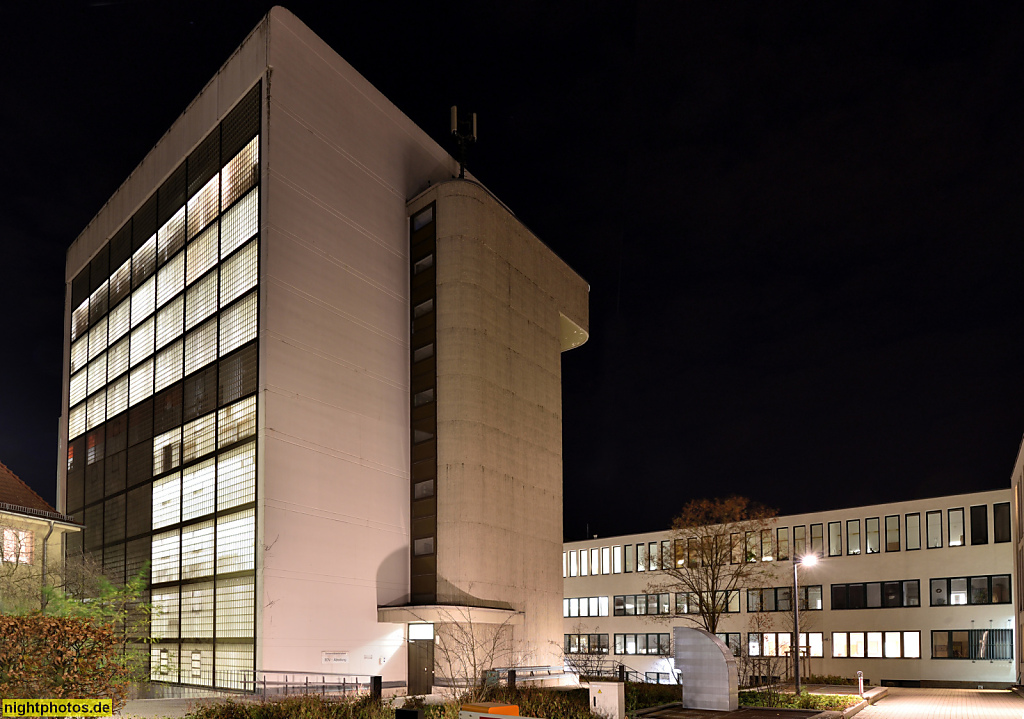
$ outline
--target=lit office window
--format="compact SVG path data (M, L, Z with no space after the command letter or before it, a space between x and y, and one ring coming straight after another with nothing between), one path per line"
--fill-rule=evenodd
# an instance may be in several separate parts
M190 239L206 227L217 215L219 211L219 188L220 184L219 173L217 173L187 202L188 209L187 213L188 223L188 235Z
M215 413L210 413L184 425L183 432L183 462L187 463L212 452L215 446Z
M118 377L129 369L130 350L129 343L129 338L126 337L119 342L113 345L108 352L108 377Z
M100 355L107 348L107 334L108 318L105 316L95 324L89 332L89 348L88 357L91 360Z
M223 206L228 207L257 182L259 174L259 146L257 135L249 143L224 166L222 173L222 190Z
M860 525L860 519L847 520L847 555L859 555L861 552Z
M155 278L152 277L131 294L131 323L132 327L136 327L153 314L155 307Z
M125 376L112 383L107 389L107 417L114 417L124 411L128 406L129 392L129 377Z
M217 356L217 319L213 318L185 336L185 374L188 375L215 360Z
M224 311L221 316L220 337L220 357L255 338L257 329L256 319L257 297L256 292L253 292Z
M610 547L603 547L601 550L602 556L602 560L601 564L602 568L602 574L611 574Z
M155 584L163 582L178 580L179 574L180 548L180 541L178 529L160 534L155 534L152 539L152 582Z
M106 421L106 394L104 389L87 399L87 420L86 429L92 429Z
M153 441L153 471L156 476L181 465L181 427L176 428L155 437Z
M592 548L590 551L590 558L591 574L595 576L600 574L600 569L599 548Z
M217 273L213 272L207 275L200 281L190 287L186 294L185 329L190 330L211 315L217 310L217 302L218 280Z
M153 528L157 529L179 523L180 519L181 480L179 472L154 481L152 491L152 518Z
M893 552L900 551L901 547L900 536L900 517L897 515L885 516L886 548L886 552Z
M217 486L218 510L225 509L254 501L255 477L255 443L251 443L220 455L217 459Z
M877 517L865 519L866 539L866 554L880 553L880 519Z
M205 582L183 586L181 590L181 629L183 637L198 638L213 638L213 619L214 609L213 582Z
M89 324L89 300L85 299L78 308L72 312L71 335L71 340L74 341L85 334Z
M185 240L185 207L184 205L176 211L158 231L158 247L160 263L164 263L184 246Z
M109 281L109 306L114 307L130 293L131 285L131 260L128 259L114 272Z
M580 576L583 577L588 576L588 550L584 549L579 550L580 564Z
M940 548L943 546L942 541L942 516L940 511L930 511L926 513L927 535L927 548Z
M180 295L158 312L156 318L156 347L160 348L183 334L184 296Z
M789 527L780 527L777 531L778 560L786 560L790 559L789 548Z
M153 591L151 601L153 610L151 616L151 635L153 639L176 639L180 636L179 631L179 591L177 586L169 589Z
M220 289L220 307L223 307L242 295L256 285L258 273L258 242L253 240L223 264L220 269L221 284Z
M216 590L216 637L221 638L240 638L252 636L254 623L253 609L254 605L254 577L239 577L228 579L218 579ZM251 670L251 659L249 667Z
M828 523L828 552L829 556L842 556L842 550L841 522L836 521Z
M83 402L69 411L69 439L73 439L86 431L86 403Z
M108 281L104 280L96 290L91 294L89 299L90 313L90 322L107 313L108 306L107 302L108 294Z
M142 323L131 332L130 347L130 365L134 366L143 360L151 356L154 350L154 338L155 318L151 317Z
M182 290L185 286L184 275L185 257L184 253L178 253L173 259L159 270L157 277L157 307L162 307Z
M793 550L795 556L800 557L804 556L806 553L806 527L803 525L793 526L793 539L794 545Z
M905 546L908 551L917 550L921 549L921 534L920 513L914 513L905 515L906 536L905 541Z
M155 391L158 392L181 379L183 363L183 341L179 340L159 353L155 361Z
M152 681L178 681L179 661L178 647L175 643L171 645L152 645L151 652L150 674Z
M103 353L90 363L87 370L88 376L88 394L91 394L104 387L107 380L107 354Z
M71 347L70 360L70 372L73 374L85 366L88 360L88 336L83 336L74 342Z
M617 574L622 573L622 545L615 545L613 548L613 573Z
M132 255L132 272L133 276L132 283L133 288L141 288L148 277L149 279L155 270L156 258L156 235L154 234Z
M86 380L87 376L87 372L83 370L72 376L69 385L69 405L75 405L86 397L87 391L87 385Z
M214 563L214 520L209 520L182 529L181 548L181 567L182 579L196 578L212 575Z
M964 546L965 542L964 519L964 508L948 509L948 546L953 547Z
M824 529L823 524L819 523L810 525L811 539L811 552L818 555L820 557L824 556Z
M218 256L218 249L219 229L216 221L198 237L187 245L186 252L186 284L190 285L196 281L216 264Z
M214 512L216 481L215 461L211 459L182 471L182 520L186 521Z
M255 515L253 508L235 514L219 517L217 521L217 574L254 569Z
M570 562L570 566L569 577L578 577L578 563L577 552L574 550L569 552Z
M114 308L109 314L108 319L109 343L113 344L126 335L130 327L130 300L126 299Z
M255 235L258 230L259 187L256 187L245 197L226 212L221 222L222 231L220 256L222 260Z
M229 445L255 434L256 416L255 410L256 398L253 396L223 408L218 413L218 447Z

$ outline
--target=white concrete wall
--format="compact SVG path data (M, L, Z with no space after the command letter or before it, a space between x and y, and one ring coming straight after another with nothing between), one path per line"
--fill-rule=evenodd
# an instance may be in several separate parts
M874 683L882 679L995 682L1015 682L1017 660L1000 662L931 659L931 631L945 629L1012 629L1019 588L1014 577L1011 604L931 607L929 602L930 578L1013 573L1015 543L993 543L992 504L1011 501L1010 489L780 517L776 526L808 525L812 523L824 523L826 553L828 521L842 521L845 551L846 519L860 519L863 545L865 517L881 517L884 549L884 516L901 515L901 543L905 546L902 525L905 513L922 513L922 547L926 547L925 512L942 510L944 539L942 548L823 558L817 566L800 568L800 586L822 584L824 610L800 612L801 632L823 632L825 656L801 662L801 673L855 676L858 669ZM613 596L644 593L650 583L664 580L661 571L564 578L564 597L609 596L609 617L563 619L564 634L582 631L608 633L612 653L615 633L670 633L673 626L697 626L685 617L614 617ZM896 630L921 632L921 659L832 658L831 632ZM831 584L888 581L920 579L920 607L831 610ZM741 593L741 613L724 615L718 632L740 632L745 648L749 631L792 632L792 614L788 612L763 613L770 626L752 629L745 594ZM566 543L565 550L632 544L669 539L667 531ZM989 504L989 544L970 547L970 505ZM946 547L947 509L964 507L967 547ZM669 657L618 656L608 656L639 671L669 671ZM792 586L792 567L789 561L776 562L774 587ZM1015 634L1015 657L1020 649L1020 638Z
M437 415L438 459L437 500L437 598L439 603L506 607L525 613L523 625L515 627L517 662L545 666L559 661L561 580L557 568L562 536L561 358L562 314L585 330L588 326L588 285L478 184L454 180L431 189L410 205L410 213L436 199Z
M386 681L406 678L402 626L377 623L376 605L406 601L409 582L409 347L407 199L428 184L450 177L457 169L446 153L288 11L275 7L269 19L269 123L265 130L260 367L262 418L258 529L262 546L258 586L258 668L321 671L321 651L348 651L349 663L332 671L384 675Z
M1011 476L1011 490L1012 498L1011 511L1014 578L1015 590L1024 579L1024 520L1024 507L1022 507L1022 497L1024 497L1024 443L1021 444ZM1021 600L1021 595L1015 591L1015 635L1018 639L1015 649L1017 672L1017 683L1024 674L1024 643L1021 639L1021 629L1024 625L1024 604Z

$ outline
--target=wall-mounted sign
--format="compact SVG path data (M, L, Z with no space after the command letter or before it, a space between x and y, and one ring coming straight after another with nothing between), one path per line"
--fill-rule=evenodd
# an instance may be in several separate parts
M322 651L322 664L324 665L347 664L349 660L348 657L348 652L334 651Z

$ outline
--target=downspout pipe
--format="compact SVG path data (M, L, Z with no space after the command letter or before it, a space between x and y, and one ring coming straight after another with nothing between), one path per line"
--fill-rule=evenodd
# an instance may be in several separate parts
M41 593L41 609L45 609L46 605L46 591L48 558L47 554L48 546L48 541L54 529L54 523L52 520L48 522L49 528L43 540L42 551Z

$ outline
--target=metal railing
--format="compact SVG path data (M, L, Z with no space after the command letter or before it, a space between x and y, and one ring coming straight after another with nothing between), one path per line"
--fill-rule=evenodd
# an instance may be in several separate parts
M404 687L406 682L383 682L380 676L357 674L320 672L229 670L210 671L194 669L184 666L179 672L151 673L151 680L164 683L190 692L198 691L226 692L256 695L265 698L304 695L315 695L339 697L354 697L368 695L380 697L384 688Z

